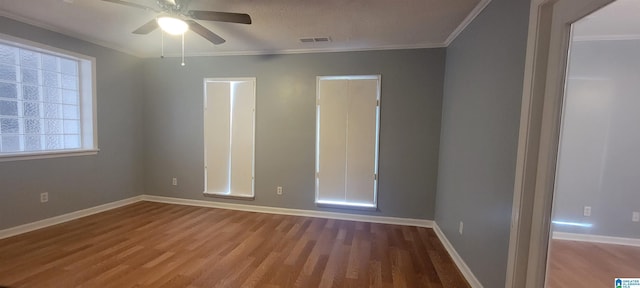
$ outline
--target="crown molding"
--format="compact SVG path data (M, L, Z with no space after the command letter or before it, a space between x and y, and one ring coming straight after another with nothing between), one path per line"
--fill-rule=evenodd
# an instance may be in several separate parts
M141 55L123 47L116 45L90 37L51 25L43 23L39 21L32 19L16 15L6 11L0 9L0 16L17 21L22 23L40 28L47 30L80 40L84 41L117 51L136 57L143 58Z
M212 56L246 56L269 55L303 54L322 53L353 52L380 51L391 50L405 50L418 49L441 48L446 48L445 43L425 43L427 44L404 45L394 45L380 46L365 48L324 48L302 49L267 50L235 51L214 51L206 52L186 53L185 57ZM179 53L165 53L165 57L181 57ZM157 55L145 55L144 58L153 58L158 57Z
M460 24L447 38L444 43L445 47L447 47L466 29L468 25L470 25L477 16L490 4L491 0L481 0L475 7L468 15Z
M369 47L353 48L321 48L299 49L234 51L186 52L185 57L210 56L246 56L269 55L294 54L328 53L343 52L360 52L369 51L402 50L438 48L445 48L449 46L484 9L492 0L481 0L467 16L446 39L443 43L438 43L402 44L396 45L385 45ZM71 37L124 53L133 56L141 58L154 58L160 56L146 53L136 53L127 48L74 32L51 25L32 19L16 15L4 10L0 10L0 16ZM164 57L180 57L180 53L167 53Z
M185 57L210 56L245 56L268 55L291 54L327 53L340 52L355 52L370 51L393 50L425 49L430 48L444 48L448 46L444 43L423 43L419 44L386 45L361 48L322 48L300 49L266 50L232 51L185 52ZM143 53L136 53L126 48L103 41L51 25L43 23L39 21L13 14L4 10L0 10L0 16L33 26L54 32L111 49L133 56L141 58L155 58L160 56L158 55ZM180 53L165 53L164 57L181 57Z

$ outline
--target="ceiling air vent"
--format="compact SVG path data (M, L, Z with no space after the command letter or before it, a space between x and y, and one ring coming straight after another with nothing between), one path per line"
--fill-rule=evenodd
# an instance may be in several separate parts
M331 38L329 37L311 37L307 38L299 38L300 42L305 43L325 42L331 42Z

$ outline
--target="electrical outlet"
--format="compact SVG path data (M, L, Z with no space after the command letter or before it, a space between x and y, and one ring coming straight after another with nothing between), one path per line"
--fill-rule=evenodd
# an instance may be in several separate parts
M177 186L178 185L178 181L177 178L174 177L172 180L172 184L173 186Z
M283 190L282 186L278 186L277 189L276 193L278 194L276 195L282 195L283 191Z
M584 206L583 215L589 217L587 216L591 216L591 206Z
M632 212L632 221L635 222L640 222L640 212Z
M45 203L48 202L48 192L44 192L40 194L40 201L41 203Z
M463 233L463 223L464 222L460 221L459 226L459 234L462 235Z

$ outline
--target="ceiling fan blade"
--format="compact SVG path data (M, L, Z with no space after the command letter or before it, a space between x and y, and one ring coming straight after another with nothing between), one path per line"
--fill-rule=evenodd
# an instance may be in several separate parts
M132 32L134 34L139 34L143 35L148 34L158 28L158 25L156 19L153 19L148 22L144 24Z
M221 12L213 11L192 10L187 13L192 17L197 20L213 21L246 24L251 24L252 22L251 18L248 14L240 13Z
M190 20L185 21L189 24L190 30L191 30L209 41L216 45L218 45L226 42L226 40L211 31L203 26L194 21Z
M103 0L101 1L109 2L126 6L132 7L149 11L159 12L161 12L156 9L155 8L144 5L129 2L120 0Z

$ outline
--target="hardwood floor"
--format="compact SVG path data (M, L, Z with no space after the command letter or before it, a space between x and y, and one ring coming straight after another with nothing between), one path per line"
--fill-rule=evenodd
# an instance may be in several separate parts
M640 278L640 247L562 240L552 240L550 250L547 286L549 288L580 287L613 287L615 277Z
M432 229L414 227L256 213L146 202L134 204L58 225L9 238L0 241L0 286L17 287L469 287Z

